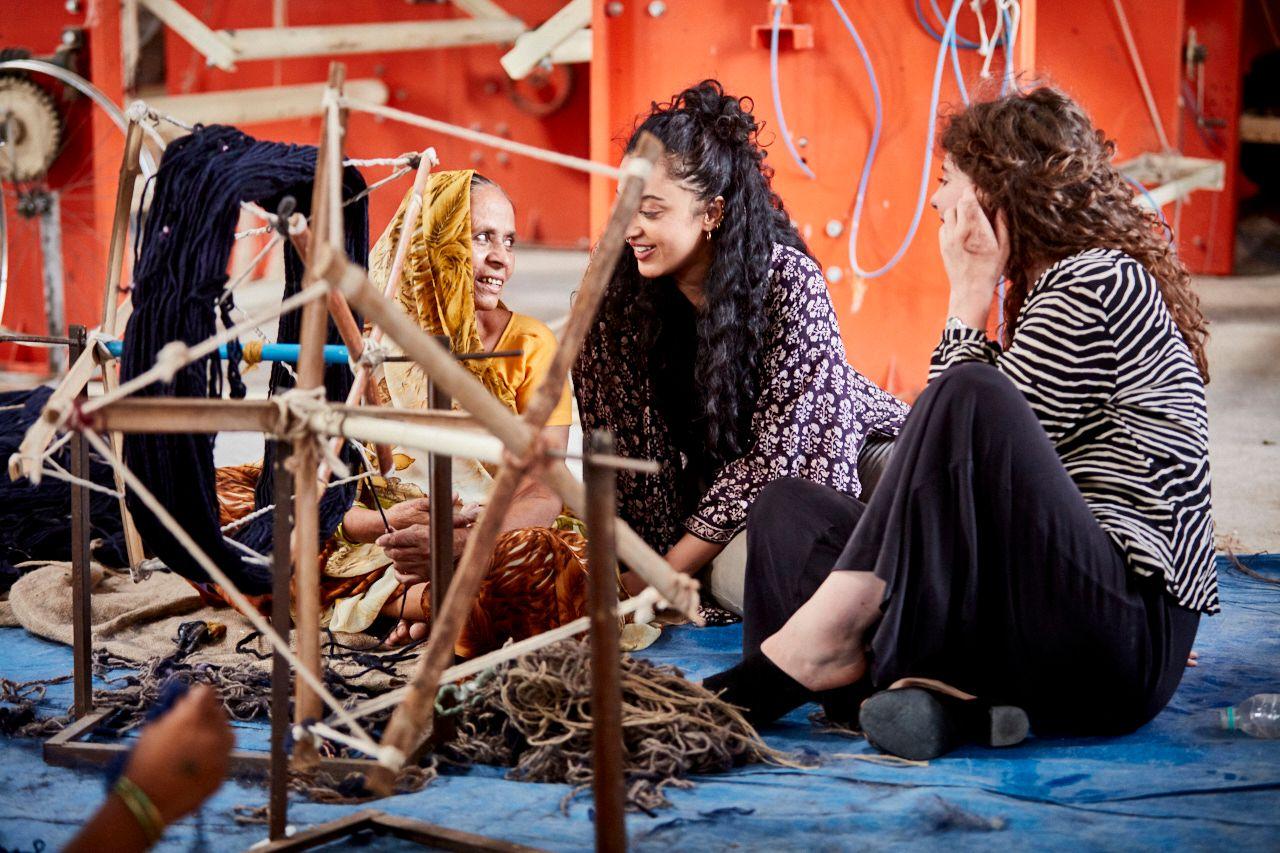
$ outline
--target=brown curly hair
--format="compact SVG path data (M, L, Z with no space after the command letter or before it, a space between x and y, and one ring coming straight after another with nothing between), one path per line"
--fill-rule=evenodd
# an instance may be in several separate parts
M1003 211L1008 224L1010 256L1005 276L1008 283L1003 307L1006 347L1011 340L1020 310L1033 283L1028 277L1033 271L1089 248L1121 249L1144 266L1156 278L1166 304L1207 383L1208 371L1205 349L1207 326L1187 270L1172 247L1171 232L1151 208L1134 204L1134 191L1112 163L1116 143L1094 127L1084 110L1067 95L1053 87L1045 86L977 102L950 117L941 137L941 148L973 182L986 212Z

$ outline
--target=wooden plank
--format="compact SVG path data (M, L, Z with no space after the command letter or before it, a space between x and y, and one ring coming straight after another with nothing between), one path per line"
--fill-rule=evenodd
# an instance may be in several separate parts
M119 173L116 203L108 252L107 275L101 324L101 333L111 338L119 338L121 326L119 310L125 246L136 181L140 173L140 156L144 130L137 121L130 120L126 134L125 149ZM116 489L122 496L119 502L128 561L131 568L138 565L146 558L142 540L127 505L123 480L118 472L113 472ZM99 360L103 366L102 375L104 391L111 394L119 385L118 364L104 356L105 350L99 352ZM123 435L113 431L109 436L115 453L123 459ZM136 26L136 1L133 9L125 8L122 13L126 19L132 16Z
M75 715L82 717L93 711L92 676L92 647L90 546L90 489L78 484L71 484L71 564L73 651L73 686ZM69 471L73 477L83 480L91 478L88 448L82 434L78 432L73 434L69 446ZM88 348L85 326L75 325L68 330L73 342L70 348L71 357L77 358ZM83 392L78 399L83 399Z
M155 110L179 117L190 123L246 125L317 116L321 114L321 99L326 88L324 83L277 86L179 95L148 97L147 104ZM347 82L346 90L352 97L384 104L388 98L388 89L384 81L374 78L364 78ZM187 131L168 125L163 132L178 137Z
M292 560L290 545L290 533L293 528L293 476L286 444L280 444L274 457L273 474L273 504L272 601L271 626L287 644L291 628L290 595ZM289 662L277 651L273 651L272 660L270 722L269 837L273 840L285 837L287 823L289 769L287 745L289 726L290 671Z
M279 425L280 409L274 402L267 400L224 400L169 398L124 398L106 406L90 415L90 424L95 431L113 430L125 433L153 434L175 432L213 433L242 431L272 433ZM480 434L487 434L473 417L462 411L440 411L329 404L329 408L338 413L403 423L464 429Z
M515 46L499 60L504 69L512 79L521 79L527 76L540 61L577 32L590 25L592 13L590 0L570 0L541 26L517 39Z
M309 436L296 440L292 452L299 474L295 482L294 608L297 630L296 647L301 664L321 678L320 623L319 517L319 483L315 475L321 459L314 443ZM341 175L331 174L335 157L340 162L340 151L333 151L332 125L339 117L331 110L326 112L322 127L313 189L311 227L312 236L303 285L308 286L316 281L316 255L332 237L333 228L340 234L341 223L333 221L334 201L330 197L334 180L341 186ZM302 391L322 387L324 375L323 351L327 330L327 313L324 303L315 300L304 307L301 324L297 388ZM295 685L294 721L298 724L321 718L323 707L319 697L300 678ZM318 756L310 741L299 741L294 748L295 763L301 768L313 767ZM331 63L327 88L334 97L340 94L346 70L341 63ZM335 204L340 212L340 197Z
M158 18L205 57L213 65L225 71L235 71L235 52L230 41L224 32L215 32L175 0L138 0L144 5Z
M349 838L361 831L371 828L373 819L382 813L372 809L366 809L296 833L291 837L274 840L267 844L252 848L263 853L280 853L307 850L345 838Z
M400 838L416 842L432 849L455 851L495 851L499 853L544 853L542 849L429 824L406 817L379 812L369 821L372 825Z
M527 28L517 18L499 19L463 19L432 21L411 21L320 26L294 26L281 29L273 28L242 29L224 33L236 56L242 60L252 60L409 51L511 42Z
M1239 128L1240 142L1272 144L1280 144L1280 116L1267 116L1244 114L1240 117Z
M463 11L475 19L510 20L516 17L506 11L492 0L452 0L452 5Z

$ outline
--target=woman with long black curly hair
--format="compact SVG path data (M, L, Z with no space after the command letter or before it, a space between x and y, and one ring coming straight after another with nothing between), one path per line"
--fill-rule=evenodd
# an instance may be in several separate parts
M597 323L576 365L574 379L584 430L610 429L622 454L661 461L661 473L651 477L622 474L619 486L619 513L679 571L694 573L716 556L741 528L760 488L778 477L800 477L855 497L861 492L856 460L870 432L897 433L907 407L848 366L825 280L774 191L749 100L728 96L717 81L707 80L652 108L626 145L629 153L643 131L656 135L667 152L646 183L640 208L626 235L631 250L619 261ZM623 576L631 592L640 586L637 578Z
M885 475L867 506L813 484L783 480L762 494L752 511L748 583L772 592L748 603L743 663L704 682L762 723L814 697L858 720L869 741L904 758L932 758L965 741L1008 746L1027 734L1103 735L1129 732L1151 719L1170 700L1188 660L1201 615L1219 611L1210 503L1204 319L1167 229L1149 208L1140 207L1112 161L1114 146L1066 94L1043 87L975 104L952 117L940 141L946 157L933 205L941 216L940 247L951 290L950 317L934 354L930 382L905 424ZM984 330L1000 276L1006 278L1004 346L988 341Z

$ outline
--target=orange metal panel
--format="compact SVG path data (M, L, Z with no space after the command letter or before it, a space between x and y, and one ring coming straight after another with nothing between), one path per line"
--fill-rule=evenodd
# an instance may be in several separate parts
M767 124L761 140L768 145L768 163L776 169L774 184L828 276L850 360L860 371L909 398L923 386L927 361L944 318L948 292L937 253L937 219L927 207L918 234L899 265L883 277L863 282L850 273L847 230L858 176L868 149L874 113L867 75L849 35L829 2L793 2L795 23L812 25L816 42L814 50L782 52L778 61L786 120L817 180L809 180L785 152L771 100L767 49L753 46L752 27L771 20L768 2L722 3L710 14L704 4L668 3L663 15L651 15L652 3L599 4L594 19L596 53L593 58L592 156L615 161L637 114L705 76L719 78L731 93L754 97L756 115ZM885 126L863 216L858 252L863 268L881 267L904 237L914 209L925 150L928 100L939 46L918 26L910 0L890 4L849 0L844 5L859 30L877 69L885 111ZM613 191L604 180L593 185L592 212L596 222L605 213ZM948 67L942 93L944 105L960 100ZM966 74L975 79L981 63L973 53L960 54ZM959 20L962 35L976 35L973 17L966 9ZM828 223L840 232L830 237Z
M1186 155L1224 160L1227 175L1223 192L1194 194L1182 207L1178 217L1179 252L1190 268L1198 272L1220 275L1230 274L1233 269L1239 190L1239 117L1241 110L1241 80L1246 69L1241 50L1245 4L1244 0L1187 0L1187 27L1195 29L1197 39L1206 49L1203 117L1211 122L1222 121L1224 126L1214 129L1221 144L1214 142L1212 135L1197 130L1195 84L1187 81L1192 95L1182 113L1179 146Z
M873 105L865 71L852 41L828 0L797 0L791 4L794 22L813 26L814 50L781 52L779 66L787 122L817 180L809 180L790 158L777 134L778 123L771 100L767 48L756 47L751 28L770 21L771 5L763 1L719 3L712 13L704 3L599 3L595 11L591 156L615 161L637 114L702 77L718 77L732 93L754 97L757 116L765 120L770 163L777 171L774 184L828 275L851 363L906 398L923 386L928 357L944 317L948 289L937 252L936 220L927 208L918 234L899 265L883 277L864 281L851 276L846 234L858 176L865 159L873 122ZM928 118L928 99L939 46L919 26L911 0L888 3L846 0L843 5L859 30L878 72L886 117L880 152L869 187L858 251L861 266L874 269L886 261L906 233L916 200ZM1121 158L1160 148L1109 0L1046 3L1024 0L1022 32L1016 65L1066 88L1084 103L1100 126L1118 140ZM1184 21L1183 0L1123 0L1167 133L1175 138ZM614 191L600 179L592 187L592 221L600 222ZM942 92L943 113L960 101L948 64ZM971 87L981 63L973 52L961 52L961 63ZM973 37L977 28L967 3L958 20L961 35ZM841 233L830 237L826 226L834 222Z

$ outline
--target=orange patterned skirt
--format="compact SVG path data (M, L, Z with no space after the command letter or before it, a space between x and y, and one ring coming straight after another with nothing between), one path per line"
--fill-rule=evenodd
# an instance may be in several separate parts
M506 532L498 538L487 575L454 651L460 656L469 658L562 625L584 616L587 610L587 579L586 540L579 532L541 527L530 527ZM326 617L359 596L376 595L376 606L404 595L403 585L390 583L386 559L372 561L370 571L351 573L349 560L339 576L334 574L344 546L332 537L320 554L322 569L320 599ZM222 526L249 514L254 508L254 491L261 469L260 463L218 468L216 487ZM217 584L194 584L208 603L221 607L231 604ZM265 614L270 612L271 595L250 597L256 607ZM429 593L423 592L422 612L429 613Z

